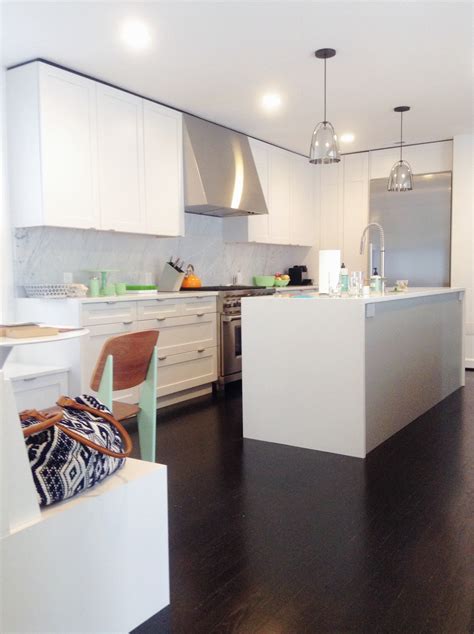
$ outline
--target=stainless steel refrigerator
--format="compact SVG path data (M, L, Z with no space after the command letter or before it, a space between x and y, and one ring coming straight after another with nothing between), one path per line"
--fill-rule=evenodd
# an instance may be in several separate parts
M414 176L413 190L405 192L387 192L387 178L374 179L370 181L370 201L369 222L377 222L383 227L385 234L385 276L387 280L387 286L393 286L397 280L408 279L410 287L438 287L450 285L451 217L451 204L452 172L420 174ZM378 239L375 233L370 237L374 244L374 266L379 266Z

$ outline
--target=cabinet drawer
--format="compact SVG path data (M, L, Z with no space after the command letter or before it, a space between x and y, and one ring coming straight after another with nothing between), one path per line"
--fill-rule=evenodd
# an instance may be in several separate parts
M196 351L216 346L217 344L217 326L215 313L207 313L209 314L196 315L192 315L181 317L162 317L152 320L145 320L137 322L137 330L159 329L158 350L160 355L170 355L185 352Z
M156 299L137 302L137 319L141 320L168 317L175 317L187 315L198 315L212 313L216 313L216 298L211 296L202 298L197 297L184 299Z
M54 406L59 397L63 395L68 395L68 371L58 372L58 373L35 377L20 379L11 379L12 386L18 411L22 411L28 409L45 409Z
M212 297L202 297L189 298L183 303L182 310L182 314L188 315L193 314L202 314L216 312L216 297L210 296Z
M82 325L87 326L92 325L109 324L122 323L126 325L136 319L136 302L123 302L112 300L108 301L86 304L82 306Z
M217 380L217 347L205 349L201 352L189 352L167 356L159 353L158 366L158 397L165 396L187 389L210 383Z
M134 331L134 323L119 323L117 324L109 324L89 327L89 334L82 338L81 343L81 374L82 392L91 393L90 384L91 379L95 366L103 345L108 338L118 335ZM114 400L130 403L134 403L138 402L138 386L127 390L123 390L114 392Z
M154 300L139 301L137 304L137 320L145 320L168 317L175 317L179 315L181 307L179 300L153 299Z

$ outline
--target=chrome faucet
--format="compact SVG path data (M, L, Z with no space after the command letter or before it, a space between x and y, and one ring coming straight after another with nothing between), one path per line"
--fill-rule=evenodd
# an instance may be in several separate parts
M360 246L360 254L362 255L365 249L366 235L369 230L373 227L379 230L380 237L380 274L382 278L382 285L385 272L384 270L385 266L385 244L384 231L382 226L379 223L373 222L367 225L364 229L361 237ZM370 248L369 277L372 275L372 253Z

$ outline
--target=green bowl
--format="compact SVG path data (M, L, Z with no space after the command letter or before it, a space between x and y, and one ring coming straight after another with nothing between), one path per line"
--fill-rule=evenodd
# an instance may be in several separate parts
M274 282L274 286L279 287L284 287L288 285L290 280L289 279L285 280L280 280L275 278Z
M253 281L254 279L254 284L259 287L272 287L274 284L275 280L275 276L263 275L259 276L254 276Z

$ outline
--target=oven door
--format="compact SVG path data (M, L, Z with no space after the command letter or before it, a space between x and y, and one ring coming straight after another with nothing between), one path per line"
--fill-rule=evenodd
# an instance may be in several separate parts
M242 369L241 328L241 315L222 315L221 318L221 373L224 378L234 374L241 373Z

